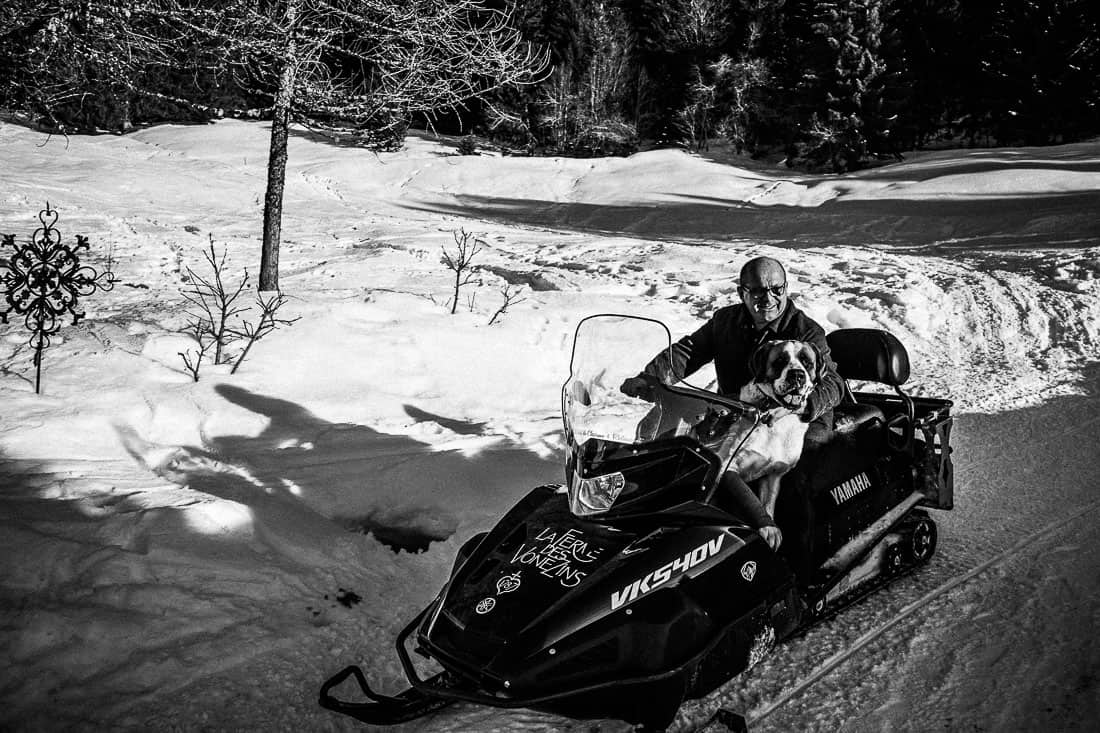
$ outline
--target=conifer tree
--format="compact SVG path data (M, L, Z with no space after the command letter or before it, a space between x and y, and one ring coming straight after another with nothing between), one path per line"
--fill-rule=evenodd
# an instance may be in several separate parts
M1100 110L1100 12L1097 3L1084 0L1002 0L994 4L985 42L980 45L983 92L982 109L973 115L986 120L989 133L998 144L1045 144L1080 138L1096 131Z
M718 114L722 117L718 127L738 152L758 153L761 147L781 136L776 132L785 125L780 107L773 100L784 60L781 17L786 0L737 0L730 4L722 55L710 64L718 90Z
M517 5L516 18L525 40L546 48L552 69L540 87L521 90L525 114L522 124L529 136L539 143L549 143L559 150L568 145L585 125L585 112L581 106L583 80L594 51L585 17L582 11L582 0L564 0L548 3L537 0L523 0Z
M885 9L882 53L886 61L887 72L884 77L883 116L896 118L890 129L891 148L896 151L919 147L934 138L950 135L950 121L961 114L956 102L972 90L974 64L966 60L977 34L960 20L960 0L911 0L891 3Z
M805 137L802 153L812 164L838 171L852 170L859 167L869 154L883 149L889 123L881 116L882 78L885 67L880 52L882 37L881 0L828 0L816 4L813 26L815 62L804 75L800 91L814 104L808 119L802 119L802 130Z

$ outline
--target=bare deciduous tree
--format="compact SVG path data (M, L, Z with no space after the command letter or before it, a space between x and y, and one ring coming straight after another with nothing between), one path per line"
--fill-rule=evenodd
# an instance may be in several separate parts
M56 0L45 3L34 0L6 0L0 7L0 106L31 115L34 121L57 131L66 132L103 123L106 117L112 120L111 126L122 131L131 128L130 93L148 86L150 69L169 68L185 44L180 30L172 28L165 11L175 6L172 0L133 0L129 2L88 2L81 0Z
M177 352L183 361L185 368L195 382L199 382L201 367L215 341L209 335L209 330L202 319L191 319L181 332L195 340L197 348Z
M512 22L512 7L492 8L483 0L284 0L278 3L237 0L215 6L202 0L180 2L187 11L179 16L190 28L221 48L223 61L245 88L272 99L272 123L259 284L259 291L278 291L278 263L289 124L293 122L365 126L373 130L402 123L410 113L453 109L502 87L535 82L547 64L546 57L524 42Z
M507 86L535 83L548 64L547 56L524 41L514 24L511 0L144 0L100 2L11 0L0 7L0 103L49 117L51 109L118 87L122 106L131 94L143 94L180 104L202 106L167 95L148 82L159 74L181 74L185 69L213 80L230 74L237 88L268 102L272 120L264 211L263 238L258 286L260 291L278 291L278 266L289 127L291 123L387 131L399 145L410 114L455 108Z

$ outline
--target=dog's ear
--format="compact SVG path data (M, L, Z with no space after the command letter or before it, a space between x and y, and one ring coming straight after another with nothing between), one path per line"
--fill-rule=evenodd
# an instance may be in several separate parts
M756 347L749 359L749 369L754 381L765 375L767 368L768 359L773 343L772 341L765 341Z
M814 376L812 381L816 384L821 380L825 366L824 359L820 350L814 343L808 341L803 343L808 349L812 355L814 362L814 368L811 370Z

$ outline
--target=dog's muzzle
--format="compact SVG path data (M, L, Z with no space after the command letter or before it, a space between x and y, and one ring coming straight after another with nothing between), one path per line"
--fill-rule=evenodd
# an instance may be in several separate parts
M805 371L797 369L789 369L786 375L785 382L790 392L800 392L805 388L809 381L808 375Z
M804 404L812 386L808 373L804 370L792 368L787 370L776 386L776 396L787 408L795 408L800 407Z

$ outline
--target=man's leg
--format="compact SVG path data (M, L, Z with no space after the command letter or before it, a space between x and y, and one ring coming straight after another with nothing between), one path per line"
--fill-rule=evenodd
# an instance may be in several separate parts
M816 569L814 559L816 525L813 477L825 454L825 448L835 434L828 420L818 419L809 424L804 440L803 451L798 463L784 479L784 490L780 492L784 509L780 514L784 520L780 525L787 539L786 556L801 585L807 585Z
M734 471L726 471L720 479L716 494L716 504L721 508L742 518L753 527L758 528L774 524L773 520L758 497L742 478Z
M819 459L824 447L832 440L834 433L833 427L825 420L820 418L809 423L804 440L802 454L798 465L806 465L812 468L815 461Z

